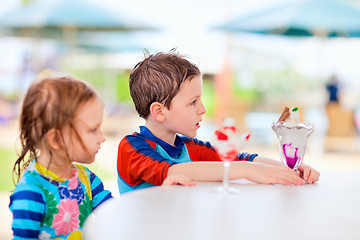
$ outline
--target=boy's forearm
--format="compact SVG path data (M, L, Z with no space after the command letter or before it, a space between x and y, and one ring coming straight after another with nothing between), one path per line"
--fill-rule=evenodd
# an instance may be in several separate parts
M274 166L278 166L283 164L280 161L265 157L258 156L253 159L253 162L266 164Z
M223 180L223 175L224 167L222 162L190 162L188 163L184 163L176 164L170 167L168 171L168 176L180 174L188 177L194 181L214 181L214 182ZM247 170L250 166L251 162L242 161L240 162L231 162L229 177L231 179L235 179L246 178L249 171Z
M267 184L280 184L291 185L289 184L301 185L306 182L298 176L296 172L289 168L281 165L283 164L267 158L259 158L258 162L238 161L231 162L229 174L229 179L246 179L253 182ZM194 181L222 181L223 175L223 162L191 162L189 163L182 163L171 166L168 171L168 176L176 174L184 175ZM268 163L276 164L274 166Z

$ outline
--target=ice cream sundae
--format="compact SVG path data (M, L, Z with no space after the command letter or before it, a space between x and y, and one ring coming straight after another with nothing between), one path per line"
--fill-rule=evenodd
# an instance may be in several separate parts
M225 194L230 193L237 193L237 190L233 189L234 188L229 187L228 181L228 177L230 165L230 161L235 160L239 152L243 145L250 137L250 133L244 134L239 134L235 126L235 122L232 118L228 118L223 121L223 126L219 129L215 131L215 139L213 139L212 143L224 165L223 186L215 191Z
M245 141L247 141L250 137L250 133L243 134L239 134L235 126L235 121L231 118L226 118L223 123L223 126L219 129L215 131L216 138L214 139L213 144L219 155L222 161L231 161L235 159Z
M287 166L293 169L297 169L301 163L303 159L306 148L307 139L309 135L313 132L313 126L310 124L305 122L301 122L299 118L299 111L298 107L291 108L285 107L285 108L278 121L272 124L272 128L277 135L279 140L279 145L281 156L282 162Z

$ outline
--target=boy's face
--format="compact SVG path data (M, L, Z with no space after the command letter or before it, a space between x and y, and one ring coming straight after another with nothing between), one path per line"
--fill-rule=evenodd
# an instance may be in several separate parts
M202 115L206 113L206 110L201 100L203 85L201 76L194 76L191 81L187 80L183 82L178 93L173 99L171 103L170 109L165 109L165 119L164 124L166 128L170 133L174 134L179 133L188 137L192 138L196 136L198 128L200 128L200 124L199 124L202 120Z

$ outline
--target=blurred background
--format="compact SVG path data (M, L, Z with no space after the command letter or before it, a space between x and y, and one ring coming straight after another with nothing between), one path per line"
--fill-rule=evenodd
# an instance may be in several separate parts
M18 148L18 118L22 99L28 87L34 80L49 76L72 75L91 84L105 101L106 107L103 129L107 139L97 157L97 161L89 167L104 181L105 186L118 196L116 182L116 167L117 145L124 135L136 131L143 122L134 111L128 88L129 71L144 58L144 53L166 52L174 48L198 66L203 74L204 87L203 100L207 110L204 122L198 133L198 138L208 140L224 117L233 117L241 131L251 131L252 138L244 150L279 159L276 135L271 129L271 124L277 120L285 106L299 106L302 120L314 123L315 131L309 139L305 161L320 171L351 170L360 169L360 71L358 66L360 58L360 0L354 0L222 0L189 0L177 1L155 0L151 1L139 0L124 1L108 0L0 0L0 208L3 224L0 224L0 239L10 238L11 215L8 207L10 191L14 188L11 172Z

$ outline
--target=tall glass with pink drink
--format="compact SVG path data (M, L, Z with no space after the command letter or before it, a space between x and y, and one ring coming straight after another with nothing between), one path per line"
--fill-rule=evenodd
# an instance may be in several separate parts
M307 142L308 138L313 131L314 130L313 126L309 123L300 122L298 109L297 107L290 109L286 107L278 122L272 123L272 128L278 137L279 143L279 147L281 155L281 159L284 164L289 167L296 170L303 160L306 149Z

